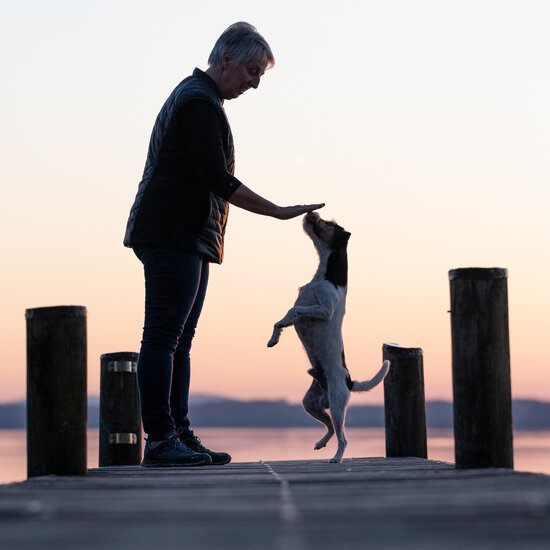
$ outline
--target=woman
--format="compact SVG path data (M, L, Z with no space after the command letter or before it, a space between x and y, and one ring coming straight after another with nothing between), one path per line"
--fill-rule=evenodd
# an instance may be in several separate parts
M240 21L232 25L221 35L211 52L206 72L197 69L177 86L163 106L154 125L143 176L128 221L124 244L132 248L144 266L146 295L144 329L137 370L144 430L148 434L142 465L147 467L225 464L231 460L230 454L208 450L192 432L187 414L190 376L190 348L202 307L207 286L209 262L222 263L223 243L229 203L252 212L281 219L289 219L320 208L323 204L280 207L256 194L234 177L234 151L231 130L223 108L224 100L234 99L249 89L258 87L263 73L274 64L274 57L268 44L252 25Z

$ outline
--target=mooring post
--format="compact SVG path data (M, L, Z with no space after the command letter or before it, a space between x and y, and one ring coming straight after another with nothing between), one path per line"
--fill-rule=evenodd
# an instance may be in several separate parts
M27 477L47 475L85 475L87 471L87 362L86 308L81 306L59 306L26 309L27 348Z
M402 347L398 344L386 343L383 346L383 360L390 360L391 366L389 372L384 381L384 399L386 443L386 456L391 457L412 457L427 458L427 445L423 361L422 349Z
M136 373L138 353L132 352L115 352L101 355L100 394L99 465L100 466L129 465L141 464L141 418Z
M449 271L451 303L452 356L453 376L455 456L456 468L496 467L513 468L513 444L508 313L507 280L507 270L499 268L462 268Z

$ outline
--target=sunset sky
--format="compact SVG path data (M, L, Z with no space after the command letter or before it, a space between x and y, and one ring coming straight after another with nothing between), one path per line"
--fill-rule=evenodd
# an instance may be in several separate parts
M335 219L352 233L348 251L350 275L344 335L347 362L354 380L370 378L381 364L383 341L423 348L427 399L452 398L448 269L460 267L503 267L508 269L513 397L550 399L550 361L547 349L550 331L550 71L550 1L466 0L257 1L207 2L120 0L1 2L0 43L3 54L0 110L2 273L0 320L0 403L25 397L25 308L78 304L88 307L89 394L98 394L100 354L118 351L138 351L143 319L142 264L121 244L127 217L141 176L152 126L160 107L173 88L196 67L203 68L215 40L229 24L243 19L255 25L273 47L277 65L263 77L260 87L225 105L236 143L236 176L257 192L279 204L327 202L321 216ZM274 322L282 317L316 269L316 253L301 228L301 219L283 222L231 208L223 266L212 265L209 292L193 348L192 392L238 397L300 400L310 380L305 355L292 328L284 332L277 348L266 348ZM354 396L353 403L382 403L383 393L379 386L370 395Z

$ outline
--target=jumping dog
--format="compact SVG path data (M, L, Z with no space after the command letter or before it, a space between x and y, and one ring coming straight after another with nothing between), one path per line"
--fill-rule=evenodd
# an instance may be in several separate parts
M283 328L293 325L312 365L308 372L313 378L312 384L304 396L303 403L306 412L326 426L328 433L315 444L315 450L323 448L335 433L338 441L337 453L329 462L341 462L347 444L345 436L345 418L351 392L362 392L369 391L382 382L389 370L390 361L384 361L378 373L369 381L352 381L345 362L342 328L346 300L348 267L347 254L347 244L351 234L333 221L325 221L314 211L304 217L303 228L311 239L319 255L319 265L313 279L299 290L298 297L294 305L281 320L275 323L272 336L267 345L273 348L278 342Z

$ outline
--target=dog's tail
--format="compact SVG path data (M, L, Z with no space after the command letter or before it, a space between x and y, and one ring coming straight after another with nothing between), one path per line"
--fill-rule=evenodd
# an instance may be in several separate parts
M369 391L381 383L389 372L390 364L389 360L385 360L382 365L379 371L371 380L363 381L353 381L351 391L356 392L364 392Z

